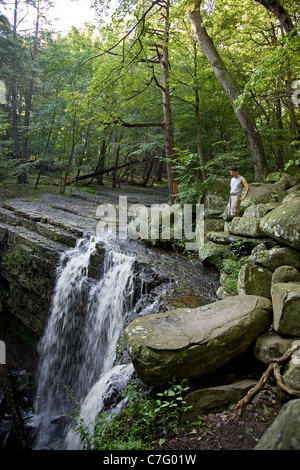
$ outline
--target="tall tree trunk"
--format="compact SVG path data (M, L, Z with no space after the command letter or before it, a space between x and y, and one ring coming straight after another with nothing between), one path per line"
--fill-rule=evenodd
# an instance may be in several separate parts
M100 171L104 169L105 159L106 152L108 144L108 142L104 139L102 142L100 150L100 155L98 164L95 171ZM99 185L103 185L103 174L97 176L97 180Z
M202 0L196 2L193 10L188 12L189 18L193 27L196 38L204 54L211 65L216 77L226 92L229 99L233 107L234 111L247 138L251 151L254 162L254 170L255 178L258 182L267 175L267 164L264 150L261 138L256 127L255 122L248 108L244 105L237 107L236 100L241 92L235 80L231 74L227 69L205 28L202 24L203 22L200 11L200 7Z
M12 107L12 131L13 135L14 149L15 156L19 161L21 156L19 137L19 133L18 110L17 87L16 73L17 69L15 55L12 60L12 66L15 71L12 77L11 82ZM14 13L13 36L13 40L16 45L17 39L17 24L18 4L18 0L15 0Z
M75 135L76 131L76 113L75 111L73 116L72 135L72 143L71 150L68 161L65 173L65 175L60 192L60 194L64 194L66 189L67 182L69 177L69 174L71 167L74 155L74 153L76 145Z
M32 66L31 77L29 81L25 102L24 130L23 141L22 153L22 157L23 161L29 161L29 132L30 118L32 105L32 101L34 89L34 79L35 81L34 72L34 63L37 55L38 47L39 19L40 21L40 2L37 2L37 10L35 28L35 34L32 55L32 60L33 64Z
M170 97L169 74L169 55L168 51L169 45L169 39L170 25L169 21L170 1L167 0L165 6L165 23L164 38L163 51L160 60L162 68L162 77L163 99L164 129L165 154L167 162L168 186L172 205L178 192L175 170L174 172L173 168L174 146L174 140L171 107Z
M195 92L195 112L196 122L197 144L198 154L201 170L202 181L206 179L206 175L205 169L204 154L202 142L202 130L200 114L200 102L199 93L197 85L197 70L198 72L197 63L197 45L194 39L193 41L194 55L194 70Z

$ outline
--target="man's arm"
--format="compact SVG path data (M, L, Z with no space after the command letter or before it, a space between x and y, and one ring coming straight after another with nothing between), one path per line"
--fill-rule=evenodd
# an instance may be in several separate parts
M245 188L245 192L243 196L241 198L240 196L240 201L243 201L246 197L250 189L249 185L246 180L247 179L243 178L241 183L242 183Z

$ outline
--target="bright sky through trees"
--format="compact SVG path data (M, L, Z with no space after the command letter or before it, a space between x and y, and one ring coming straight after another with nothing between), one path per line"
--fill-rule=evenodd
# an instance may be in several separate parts
M53 21L53 25L57 31L66 32L70 30L72 26L79 28L83 27L85 22L93 22L95 10L89 6L93 3L89 0L79 0L75 1L69 0L57 0L56 5L51 11L49 15Z

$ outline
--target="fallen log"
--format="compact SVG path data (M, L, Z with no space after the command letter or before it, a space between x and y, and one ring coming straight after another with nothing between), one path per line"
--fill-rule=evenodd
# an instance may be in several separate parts
M126 167L126 166L135 165L139 163L139 160L135 160L137 161L133 161L121 164L121 165L111 167L104 170L99 171L84 175L76 177L77 178L71 178L67 180L67 184L74 183L75 183L82 180L95 177L115 170L118 169Z

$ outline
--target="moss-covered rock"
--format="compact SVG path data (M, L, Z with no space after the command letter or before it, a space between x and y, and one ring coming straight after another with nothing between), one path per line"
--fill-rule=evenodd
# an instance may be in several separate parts
M251 253L250 258L251 262L266 268L274 272L279 266L288 265L292 266L296 268L300 268L300 252L289 247L285 246L276 246L268 250L264 243L254 248Z
M265 297L271 299L271 288L272 272L262 267L248 263L243 266L239 272L238 279L238 290L239 294L254 295Z
M287 245L297 250L300 250L300 198L295 198L291 201L287 202L269 213L260 220L260 229L266 234L284 245Z
M289 283L277 283L273 285L271 289L274 317L274 329L279 333L294 336L300 336L300 283L291 282Z
M262 297L241 295L222 300L194 309L179 309L169 312L161 313L139 318L130 323L125 330L125 335L128 351L137 374L144 382L156 386L165 384L174 377L178 379L199 377L217 370L231 360L247 350L257 337L270 327L272 320L272 308L270 300Z

